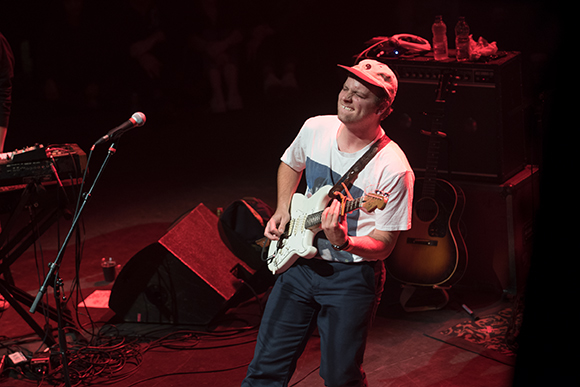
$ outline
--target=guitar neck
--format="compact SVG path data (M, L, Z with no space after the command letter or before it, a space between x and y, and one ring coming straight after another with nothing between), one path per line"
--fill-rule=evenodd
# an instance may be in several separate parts
M320 225L323 211L319 211L312 214L308 215L305 221L305 228L311 229ZM363 197L348 201L347 201L345 205L345 213L349 213L361 207L363 201Z
M451 76L450 74L444 74L441 77L437 92L437 96L435 100L436 108L436 113L433 120L431 132L426 131L423 133L429 135L429 140L424 179L425 178L421 196L434 198L436 185L435 183L437 175L439 156L440 152L441 138L446 137L446 134L441 131L443 124L445 100L444 96L447 90Z
M439 155L441 143L440 137L436 134L431 134L428 145L428 150L426 162L426 167L424 177L424 183L422 191L422 197L433 197L435 193L435 180L437 176Z

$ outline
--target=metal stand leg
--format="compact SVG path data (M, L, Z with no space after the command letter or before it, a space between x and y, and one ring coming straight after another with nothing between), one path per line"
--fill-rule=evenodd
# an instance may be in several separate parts
M434 310L439 310L445 307L448 303L450 299L448 291L451 287L443 287L435 285L431 289L438 290L443 294L443 300L439 303L427 305L419 306L412 306L414 307L407 306L407 303L413 295L417 287L412 285L404 284L402 286L403 289L400 296L400 302L403 308L407 312L416 312ZM478 318L470 308L465 304L461 304L462 309L468 314L473 321L479 320Z
M400 296L400 302L404 310L408 312L415 312L433 310L438 310L444 308L448 304L449 300L449 296L447 290L451 287L440 287L436 285L431 288L441 291L443 295L443 301L439 303L430 305L416 306L411 307L407 305L407 301L408 302L415 292L417 288L416 286L403 284L402 287L403 289Z

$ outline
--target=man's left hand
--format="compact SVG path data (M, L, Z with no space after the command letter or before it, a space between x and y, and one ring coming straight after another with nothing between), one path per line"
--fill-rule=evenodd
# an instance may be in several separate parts
M342 245L348 237L348 229L346 217L341 215L341 202L338 200L333 200L330 206L325 209L322 214L321 227L330 243L337 245Z

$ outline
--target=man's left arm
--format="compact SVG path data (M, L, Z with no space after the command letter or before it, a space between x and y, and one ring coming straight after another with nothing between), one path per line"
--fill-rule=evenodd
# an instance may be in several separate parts
M400 231L380 231L375 229L368 236L348 236L350 247L345 250L351 253L358 255L368 260L379 260L386 259L392 252L396 244Z
M362 257L366 260L381 260L387 258L391 253L396 243L400 231L382 231L375 229L367 236L348 236L346 217L340 216L340 209L341 205L338 200L334 200L332 204L323 211L322 218L321 227L330 243L337 246L345 246L343 250Z

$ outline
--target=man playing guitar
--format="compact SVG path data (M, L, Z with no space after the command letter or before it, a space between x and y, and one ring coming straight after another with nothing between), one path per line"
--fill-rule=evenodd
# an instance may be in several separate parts
M389 113L398 88L397 78L388 66L375 60L364 60L352 67L339 66L346 70L348 76L338 97L338 115L312 117L305 122L297 137L282 156L277 178L278 198L277 209L266 226L265 235L274 243L283 242L289 232L288 227L292 220L295 192L303 174L306 180L306 200L321 200L314 207L323 207L322 214L313 243L317 253L310 259L300 257L279 275L269 297L259 331L254 358L242 386L286 386L310 335L317 326L320 335L322 355L320 373L327 386L365 386L367 381L362 366L367 334L384 286L385 272L383 261L392 252L399 232L410 229L414 175L403 152L392 140L387 142L359 173L351 186L346 186L341 194L315 195L318 191L334 185L375 142L386 136L380 123ZM343 204L352 197L360 197L366 193L388 193L388 201L382 210L371 213L361 210L345 213Z

